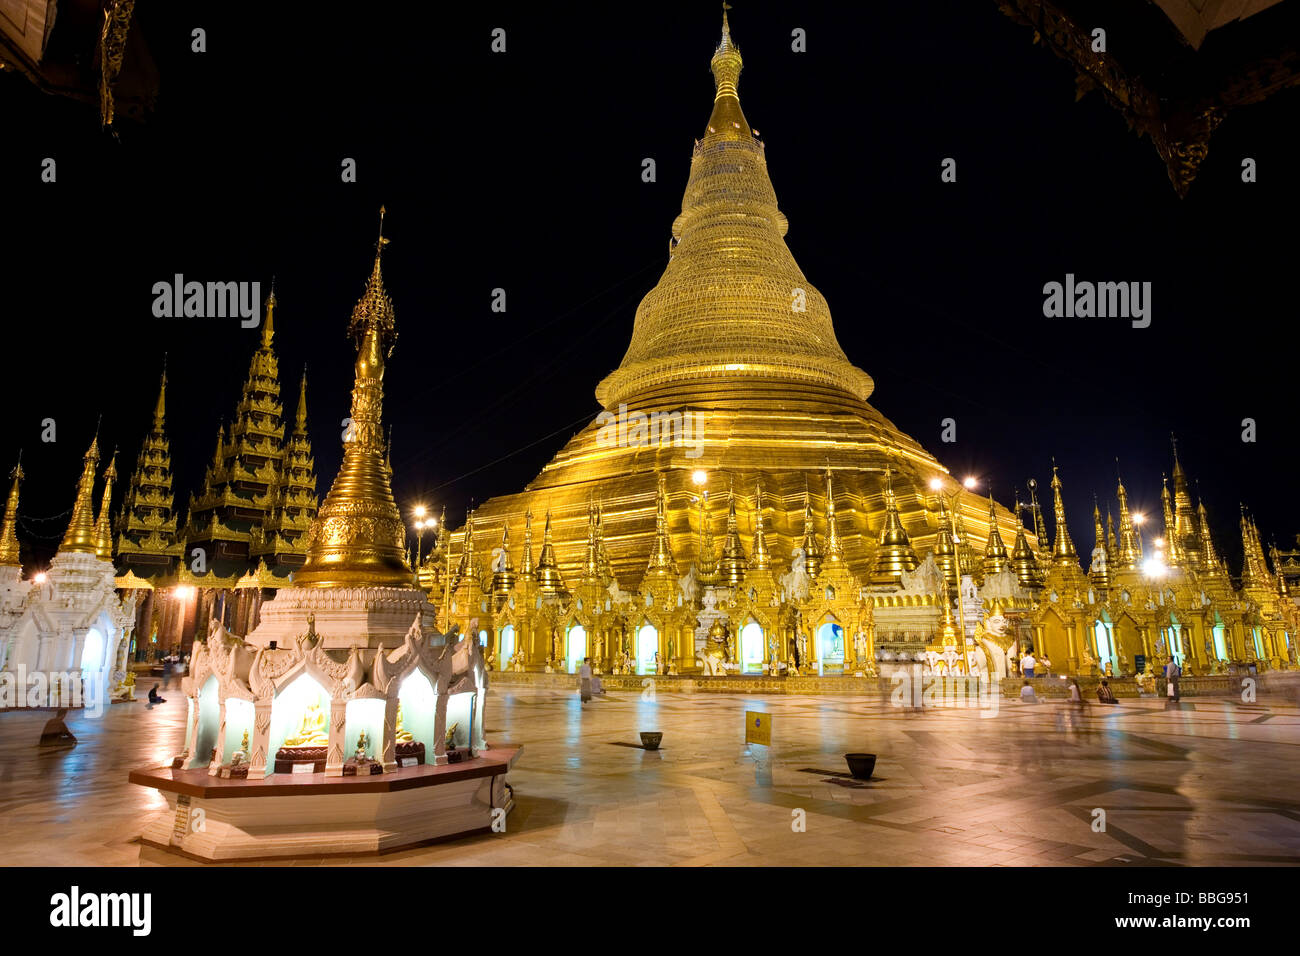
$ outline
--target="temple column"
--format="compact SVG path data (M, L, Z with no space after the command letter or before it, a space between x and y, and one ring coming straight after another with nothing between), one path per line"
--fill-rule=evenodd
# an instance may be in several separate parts
M199 712L197 690L195 695L187 697L187 705L186 734L182 751L173 758L172 767L182 769L192 769L195 762L191 758L192 750L196 746Z
M395 771L398 767L395 753L397 713L399 702L397 698L389 696L385 702L385 712L381 759L384 774Z
M247 779L256 780L265 778L272 757L268 754L271 719L272 699L254 701L254 724L249 756L250 764Z
M435 719L433 753L430 757L426 752L426 761L436 765L441 765L447 763L446 748L446 709L448 700L445 680L440 680L435 689Z
M1079 660L1077 632L1079 628L1079 623L1077 619L1065 625L1067 641L1067 649L1066 674L1077 674Z
M208 774L213 777L218 775L223 758L226 733L227 711L227 701L222 695L219 705L219 728L216 740L216 744L208 768Z
M341 777L343 773L346 721L347 698L336 696L331 698L329 730L325 775L329 777Z

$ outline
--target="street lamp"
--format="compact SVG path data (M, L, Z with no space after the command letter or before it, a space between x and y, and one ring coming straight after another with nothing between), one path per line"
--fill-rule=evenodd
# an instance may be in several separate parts
M417 549L414 564L418 582L418 569L422 554L422 538L424 529L436 527L436 520L431 517L427 518L428 510L424 505L416 505L412 512L415 518L414 525L417 537Z

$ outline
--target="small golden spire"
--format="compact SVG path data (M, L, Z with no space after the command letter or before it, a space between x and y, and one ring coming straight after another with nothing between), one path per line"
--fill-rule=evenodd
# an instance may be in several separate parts
M167 357L164 353L164 360L160 383L159 391L154 412L154 425L155 431L160 431L164 428L165 418L165 395L167 380L166 369Z
M939 525L933 550L934 559L949 586L955 587L959 586L960 568L956 545L952 529L953 523L947 504L946 498L941 495L939 499L940 508Z
M986 579L991 575L1002 573L1011 569L1009 557L998 528L995 503L990 489L989 502L989 532L982 564L983 573Z
M275 284L274 277L270 293L265 302L265 315L262 328L261 339L261 346L265 349L271 349L274 335L273 318L273 313L276 303L276 298L274 288Z
M729 504L725 535L720 566L720 583L728 587L739 588L743 583L748 563L741 541L736 511L734 491L729 490Z
M1131 570L1139 567L1142 557L1142 547L1137 535L1128 501L1127 493L1121 477L1117 484L1117 495L1120 513L1118 564L1120 568Z
M599 546L597 510L594 497L589 497L587 537L584 568L584 579L589 581L598 580L600 576L600 550Z
M566 590L556 557L552 537L552 523L551 510L547 508L542 547L540 552L537 569L537 577L539 589L544 593L551 594L564 594Z
M1078 567L1077 552L1070 536L1066 519L1061 491L1062 485L1057 472L1057 467L1053 461L1053 476L1052 483L1056 536L1053 549L1053 564Z
M1099 503L1094 493L1094 528L1095 538L1094 551L1101 549L1103 556L1107 554L1106 536L1100 514ZM1094 586L1100 589L1108 589L1111 584L1108 564L1103 564L1100 569L1095 569L1091 563L1089 569L1089 577Z
M71 520L58 551L65 552L96 553L97 547L94 518L93 492L95 481L95 472L99 458L97 433L83 458L83 470L79 482Z
M832 472L828 460L826 470L826 515L827 531L826 554L827 559L833 563L838 563L842 561L844 556L843 544L838 532L836 517Z
M1166 546L1166 562L1169 567L1180 567L1183 563L1183 555L1178 533L1172 498L1168 486L1166 477L1162 474L1162 514L1164 525L1164 535Z
M492 590L496 595L507 595L513 587L516 579L510 556L509 526L507 520L503 520L501 546L502 556L500 569L493 573Z
M810 577L816 577L820 570L823 556L823 551L815 529L815 523L809 486L805 475L804 526L801 547L805 554L805 569Z
M103 474L105 482L99 512L95 526L95 552L97 557L111 561L113 556L113 539L112 541L110 511L113 482L117 476L115 465L117 450L115 449L108 465Z
M697 544L696 568L698 581L705 586L717 584L718 567L711 522L711 516L708 501L708 491L706 486L697 499L699 507L699 532Z
M755 570L766 570L770 568L771 556L766 541L764 524L762 483L760 479L756 484L756 494L754 514L754 529L750 569Z
M349 439L344 444L343 460L338 473L306 536L308 555L301 569L292 576L296 586L321 587L368 586L408 588L413 574L406 557L405 526L392 493L390 472L385 462L382 418L384 365L397 338L392 303L383 288L380 261L386 240L382 235L383 209L374 265L364 293L354 309L347 330L357 352L351 401Z
M1202 563L1205 574L1212 578L1217 578L1223 575L1222 565L1214 545L1209 521L1203 499L1199 495L1198 489L1197 520L1201 549Z
M525 519L524 544L520 570L518 575L519 579L536 580L536 575L534 568L532 548L532 529L531 525L532 517L531 506L526 510Z
M0 566L21 568L20 547L16 533L19 499L19 486L24 475L21 465L21 451L18 462L11 473L12 482L4 518L3 527L0 531Z
M1015 496L1015 509L1017 529L1016 541L1013 549L1011 561L1021 587L1028 589L1037 589L1043 586L1042 575L1037 558L1029 544L1023 523L1020 518L1023 508L1017 490ZM1031 485L1031 496L1034 491Z
M900 519L896 498L892 486L892 467L887 463L885 474L884 490L885 516L878 543L872 577L873 584L896 584L900 582L902 573L914 571L918 565L918 558Z
M306 402L307 382L307 367L304 363L300 384L300 392L295 417L294 435L304 436L307 434L307 406Z
M666 509L666 477L661 471L657 477L656 510L656 535L647 566L647 574L654 575L676 577L678 571L671 547L671 541L668 531Z

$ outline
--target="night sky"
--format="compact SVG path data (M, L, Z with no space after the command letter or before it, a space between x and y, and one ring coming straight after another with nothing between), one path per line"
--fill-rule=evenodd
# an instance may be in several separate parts
M82 454L102 413L101 449L117 447L124 482L149 424L163 353L169 353L168 421L180 508L200 484L219 420L232 416L259 332L230 319L154 319L152 284L172 278L277 282L276 344L288 417L303 362L309 365L309 418L323 497L337 468L354 356L343 331L371 267L380 204L387 205L385 271L400 334L385 382L398 503L443 506L458 525L469 502L519 490L598 409L592 390L625 352L637 303L661 275L695 140L704 131L714 93L708 63L720 31L717 3L633 5L435 6L427 22L369 5L264 7L140 5L139 22L162 73L160 97L150 121L101 134L96 109L45 95L11 72L0 77L5 134L4 323L8 414L0 422L0 455L6 471L21 446L26 475L20 536L39 559L54 549L73 498ZM843 351L877 381L872 403L959 475L974 472L1006 503L1029 476L1046 485L1056 456L1076 545L1091 549L1092 493L1113 497L1117 455L1135 507L1159 515L1159 476L1170 467L1169 432L1207 499L1219 548L1239 567L1238 500L1255 511L1264 541L1290 547L1295 536L1294 243L1299 95L1295 90L1233 114L1218 130L1191 194L1180 202L1154 149L1095 93L1074 102L1074 71L986 1L759 6L740 1L730 19L745 61L740 102L766 142L769 172L790 226L787 242L809 280L827 296ZM1141 330L1122 320L1046 320L1042 312L1044 282L1078 279L1153 282L1153 325ZM1241 157L1258 160L1259 183L1240 183ZM39 182L42 157L58 160L58 183ZM940 183L939 162L957 158L958 183ZM192 27L207 29L208 53L190 53ZM958 443L940 443L940 421L956 418ZM490 53L490 31L507 29L507 54ZM358 183L340 182L342 158L358 161ZM40 442L41 419L57 420L57 443ZM507 289L507 313L489 310L493 288ZM790 51L793 28L807 30L807 53ZM1258 442L1241 442L1244 417L1257 420ZM641 182L644 157L656 159L657 182Z

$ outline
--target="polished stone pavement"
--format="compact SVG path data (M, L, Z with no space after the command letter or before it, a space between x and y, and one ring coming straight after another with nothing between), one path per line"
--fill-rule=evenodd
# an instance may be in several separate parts
M323 862L392 865L1256 865L1300 863L1300 711L1293 701L1263 698L1251 705L1225 698L1199 698L1171 711L1159 700L1130 700L1110 709L1091 704L1079 719L1063 704L1003 702L991 717L977 709L902 710L885 698L755 696L616 693L582 706L573 693L510 686L489 692L487 740L524 744L525 750L510 778L518 801L505 832L385 855ZM102 719L71 718L68 723L81 742L71 750L44 752L35 745L47 713L0 713L0 841L5 865L197 865L134 842L145 816L165 806L159 793L126 782L128 769L166 764L183 739L184 701L175 692L165 706L113 705ZM745 709L770 712L774 747L745 749L743 723ZM876 776L865 786L847 778L844 751L877 752ZM638 747L638 730L663 730L663 748L655 753ZM1098 809L1105 811L1105 832L1094 830Z

